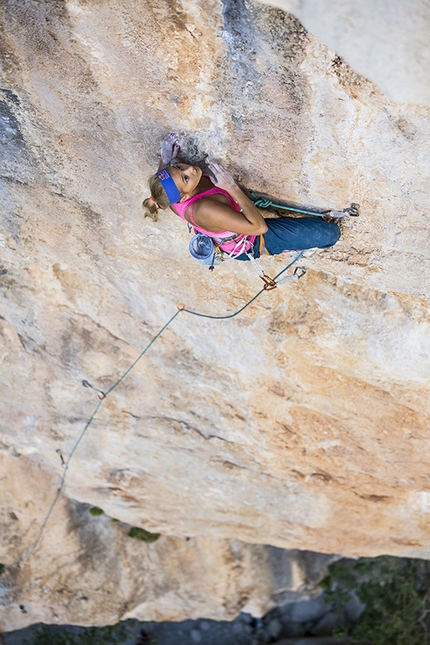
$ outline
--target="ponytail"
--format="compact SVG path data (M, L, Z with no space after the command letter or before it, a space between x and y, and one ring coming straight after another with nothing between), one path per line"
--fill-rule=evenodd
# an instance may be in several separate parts
M147 198L143 201L142 205L144 209L144 217L150 217L154 222L158 220L158 214L159 208L157 202L151 197Z
M144 217L150 217L154 221L158 221L158 213L159 209L167 209L170 205L169 199L157 174L150 176L148 183L152 196L144 200L142 205L144 209Z

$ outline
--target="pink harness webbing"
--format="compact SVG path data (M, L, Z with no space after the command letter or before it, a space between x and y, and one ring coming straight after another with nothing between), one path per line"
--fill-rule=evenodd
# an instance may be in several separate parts
M235 211L240 212L240 207L227 191L216 186L213 188L198 194L183 202L178 202L173 205L179 217L188 222L185 216L185 211L189 208L188 214L194 229L195 233L203 233L215 240L226 254L238 255L251 249L257 236L239 234L229 231L212 232L202 228L195 223L192 213L192 205L198 200L213 194L221 194L227 197L230 207ZM223 243L221 238L231 238L235 238ZM234 253L237 248L238 252Z

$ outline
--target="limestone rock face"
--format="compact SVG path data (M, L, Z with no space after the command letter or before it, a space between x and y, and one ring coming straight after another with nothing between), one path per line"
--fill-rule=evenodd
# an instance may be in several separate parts
M322 2L318 0L261 0L262 2L293 13L309 31L318 37L347 61L354 69L374 82L393 100L403 103L411 103L430 106L430 44L428 36L430 25L430 4L425 0L392 0L388 2L374 2L370 0L334 0L330 2Z
M1 576L4 629L16 629L39 620L101 625L129 616L161 620L201 616L227 618L244 608L259 613L308 585L313 568L296 555L289 561L275 549L299 549L349 555L395 554L428 557L430 497L429 404L429 218L430 122L428 108L394 103L281 9L244 1L116 0L6 0L1 6L0 150L1 154L1 451L2 541L0 559L5 565L21 558L35 541L65 472L59 454L71 459L63 491L33 555ZM107 392L175 312L178 300L197 312L220 316L236 311L262 287L249 263L225 262L212 274L188 254L189 235L182 221L166 212L157 223L142 218L141 199L147 195L146 178L157 167L159 145L166 131L178 131L187 159L202 160L207 153L223 161L246 187L302 204L341 209L353 202L361 203L361 217L344 221L342 238L333 249L305 253L306 276L262 295L236 318L219 321L181 313L103 402L82 381ZM138 543L127 536L131 525L162 535L154 544ZM260 261L268 275L281 271L293 254ZM87 506L102 507L106 515L93 519Z
M161 536L157 541L146 543L130 537L130 526L106 516L92 516L93 508L62 497L55 508L50 528L43 537L43 545L20 570L14 569L4 573L2 579L2 627L11 628L37 622L105 625L129 618L164 620L181 620L208 615L216 619L235 616L243 609L259 616L269 607L300 597L312 590L330 556L244 543L236 540L221 540L208 535L191 538ZM15 510L6 514L2 523L2 538L15 553L27 546L23 533L31 533L34 520L50 501L55 484L49 474L35 460L3 455L1 459L2 475L10 484L6 493L6 504Z

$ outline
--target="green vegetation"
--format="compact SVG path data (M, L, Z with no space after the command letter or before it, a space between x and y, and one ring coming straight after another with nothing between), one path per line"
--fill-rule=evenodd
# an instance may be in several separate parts
M148 543L154 542L160 538L160 533L152 533L138 527L132 527L128 533L129 537Z
M131 527L128 533L128 536L134 539L147 543L152 543L156 541L160 538L160 533L152 533L141 528L137 527ZM89 509L90 516L96 517L104 515L104 511L100 508L94 506ZM121 523L119 519L114 518L110 518L112 523L116 524Z
M5 569L5 565L1 563L0 564L0 576L2 575Z
M94 517L100 516L104 514L104 512L101 508L97 507L92 507L91 509L90 507L89 513Z
M331 566L328 575L323 582L326 601L341 610L349 599L350 593L354 590L366 607L359 620L349 631L352 644L365 641L374 645L430 645L430 562L423 560L383 556L376 558L363 558L356 561L347 560Z

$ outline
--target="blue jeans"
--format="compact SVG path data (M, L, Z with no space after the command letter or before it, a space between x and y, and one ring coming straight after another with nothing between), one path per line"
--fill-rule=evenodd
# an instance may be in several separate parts
M279 254L286 250L300 250L312 248L327 248L333 246L338 240L340 236L340 230L336 223L324 221L322 218L312 217L295 218L286 217L272 218L265 220L269 230L263 236L265 245L268 251L272 255ZM254 248L254 257L258 258L260 255L259 249L260 237L256 237ZM247 254L242 254L234 259L243 261L248 259Z

